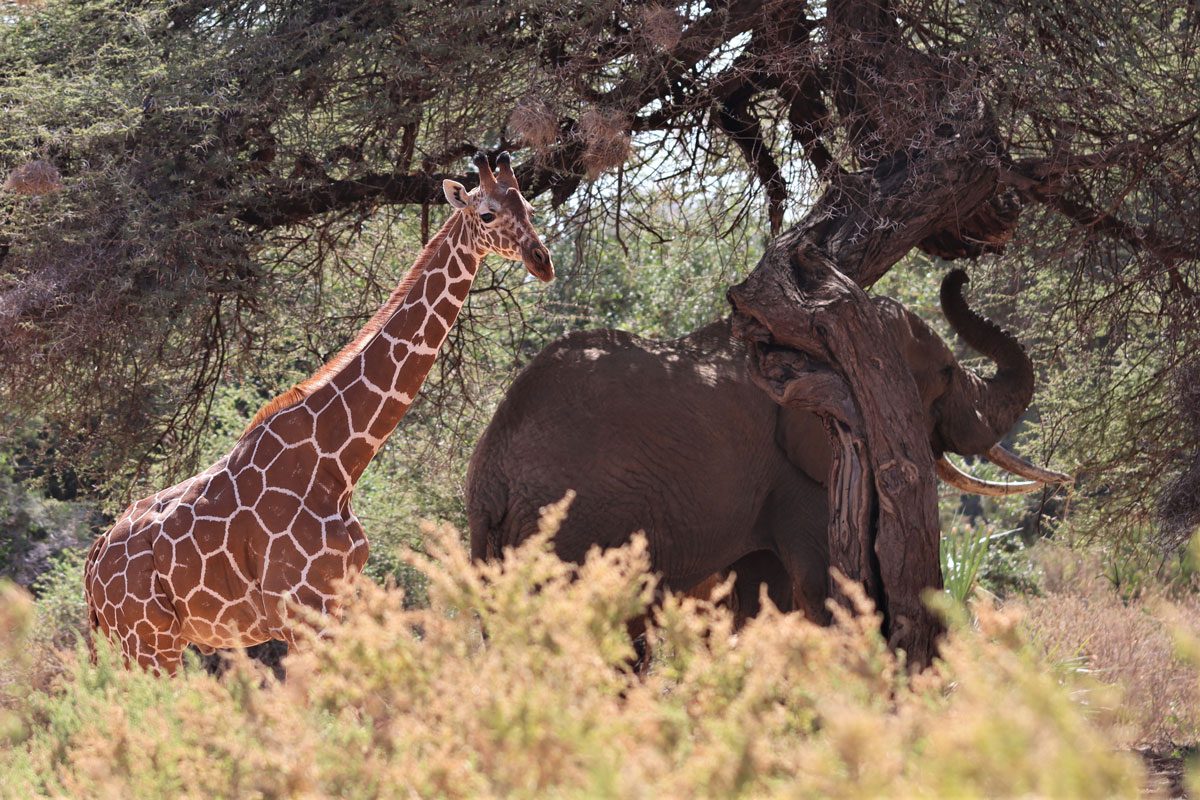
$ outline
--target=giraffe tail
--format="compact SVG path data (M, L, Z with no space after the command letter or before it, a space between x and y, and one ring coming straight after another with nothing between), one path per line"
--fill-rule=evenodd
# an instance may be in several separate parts
M84 598L88 611L89 630L94 633L99 627L99 620L95 603L91 593L91 587L96 565L100 557L100 554L107 539L107 535L101 535L94 540L87 553L84 566Z

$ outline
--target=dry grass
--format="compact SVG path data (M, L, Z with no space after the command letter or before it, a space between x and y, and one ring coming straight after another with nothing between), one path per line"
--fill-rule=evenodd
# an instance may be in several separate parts
M546 532L492 566L474 566L452 530L427 531L431 557L410 556L429 579L432 608L406 610L400 593L362 581L348 599L347 615L287 661L288 679L282 684L243 661L218 680L194 670L170 680L124 669L105 646L95 664L76 660L50 692L5 686L9 703L0 752L0 796L191 797L739 797L792 796L837 797L1136 796L1143 774L1134 759L1117 753L1100 715L1085 714L1023 641L1016 614L981 605L977 625L956 624L937 669L912 680L878 635L878 619L860 599L859 614L841 613L832 628L818 628L795 615L765 614L733 637L731 614L706 602L669 597L653 634L660 659L644 681L622 668L632 651L622 620L644 608L651 595L645 541L591 557L580 567L564 564L551 555ZM30 601L9 597L2 616L4 659L15 665L22 657Z
M1123 601L1101 576L1097 566L1084 557L1059 552L1045 566L1047 595L1022 601L1033 640L1043 648L1050 660L1085 671L1102 681L1122 688L1121 704L1114 709L1126 729L1126 744L1160 749L1169 746L1194 746L1200 742L1200 687L1195 666L1181 656L1177 644L1180 635L1200 636L1200 602L1193 596L1172 600L1151 592L1135 600Z

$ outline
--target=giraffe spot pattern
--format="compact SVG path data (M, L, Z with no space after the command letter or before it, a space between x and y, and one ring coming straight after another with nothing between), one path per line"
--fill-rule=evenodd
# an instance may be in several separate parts
M338 583L366 565L368 541L350 506L353 489L362 472L407 411L465 301L481 257L487 252L516 253L522 240L537 239L526 219L507 218L483 232L476 214L453 214L420 275L397 309L349 362L295 405L285 407L243 435L230 453L196 476L132 504L90 548L85 566L85 596L97 631L117 641L128 661L150 669L174 672L188 643L207 649L255 644L274 636L292 640L286 602L298 602L325 613L336 613Z

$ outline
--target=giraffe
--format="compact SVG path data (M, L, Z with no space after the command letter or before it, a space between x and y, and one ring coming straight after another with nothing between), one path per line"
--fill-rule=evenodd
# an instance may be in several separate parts
M490 253L522 263L535 278L548 282L555 276L551 258L534 229L507 152L498 155L495 175L481 152L475 156L481 185L471 192L454 180L444 180L443 191L454 212L423 249L406 277L354 339L316 373L262 407L230 451L204 471L176 485L134 502L90 548L85 565L85 595L93 630L116 639L127 661L157 672L175 673L188 643L208 652L216 648L248 646L277 637L294 644L284 607L289 599L325 613L336 613L336 584L363 568L369 543L351 508L351 495L360 476L409 408L467 296L481 259Z

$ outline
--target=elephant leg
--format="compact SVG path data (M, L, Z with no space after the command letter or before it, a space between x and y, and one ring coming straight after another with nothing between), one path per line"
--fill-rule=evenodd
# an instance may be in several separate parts
M656 590L650 609L646 614L630 619L626 624L629 637L634 649L634 657L627 662L628 667L635 675L644 676L648 670L653 654L646 634L652 614L662 601L664 594L664 589L660 585ZM714 590L728 577L729 571L723 571L711 575L699 583L678 594L704 601L711 600ZM734 592L722 602L735 614L736 625L739 629L745 620L739 616L740 601L737 594L738 588L735 582ZM787 576L779 566L778 573L783 577L776 579L786 592ZM765 551L761 554L778 564L778 560L770 553ZM756 562L747 562L747 570L757 567ZM755 574L766 573L767 569L759 568ZM744 558L735 563L741 564L747 560ZM759 584L755 583L755 593ZM757 604L757 593L754 600Z
M779 562L790 583L793 609L803 612L808 619L826 625L831 619L824 602L828 599L829 563L826 493L820 485L798 473L794 478L775 490L765 504L759 524L772 543ZM759 562L756 567L763 570L771 569L768 562ZM773 582L767 578L768 590ZM752 593L757 597L757 585Z
M795 610L795 606L790 578L779 558L773 551L760 550L748 554L734 562L728 569L715 573L686 591L684 595L703 600L711 600L716 587L724 582L732 572L735 578L731 593L720 603L734 615L735 629L740 629L746 622L761 612L761 589L765 586L770 600L778 609L786 613Z
M771 551L762 550L745 555L729 568L736 576L729 604L735 616L735 626L739 629L750 619L758 615L761 610L761 590L765 585L770 601L783 612L795 611L795 607L790 577L779 558Z
M627 631L635 653L632 658L627 660L626 665L630 672L640 677L644 677L649 668L652 655L647 636L648 618L645 614L627 621Z

